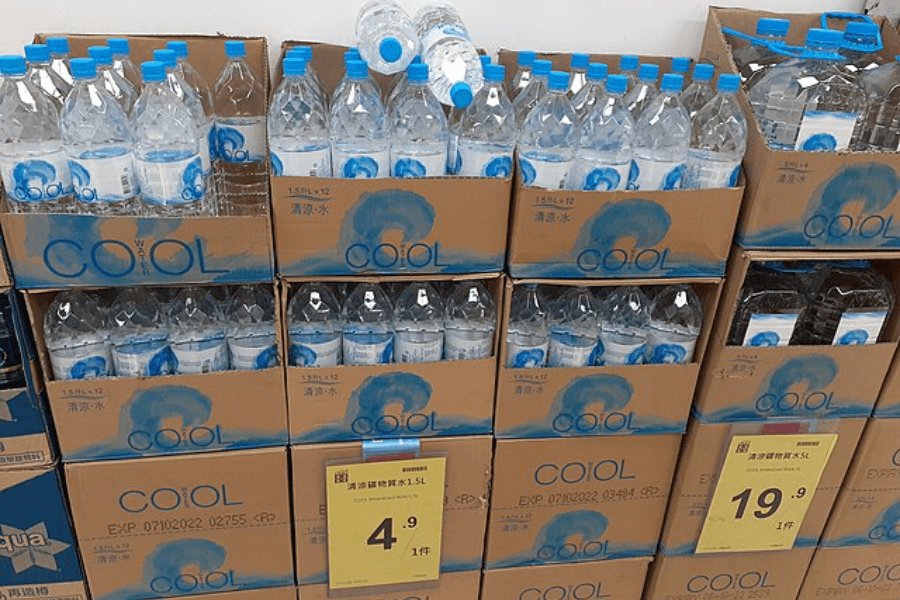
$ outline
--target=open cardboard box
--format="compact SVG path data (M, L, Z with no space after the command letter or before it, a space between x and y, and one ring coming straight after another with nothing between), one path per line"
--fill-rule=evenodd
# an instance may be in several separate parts
M900 155L896 152L814 152L782 151L769 149L754 117L746 93L739 91L738 97L748 119L748 147L743 161L747 192L738 227L737 242L746 248L786 248L797 249L820 248L843 249L894 248L900 246ZM721 29L725 26L752 35L759 17L788 18L791 22L787 43L802 47L807 29L821 27L821 13L783 13L733 8L710 7L700 59L715 64L719 72L738 73L731 57L731 45ZM872 17L880 24L884 48L879 54L890 63L900 51L900 34L882 17Z
M520 567L484 571L482 597L491 600L541 600L545 599L576 600L594 600L609 599L620 600L640 598L651 559L642 557L598 562Z
M434 585L418 584L402 584L391 587L390 591L363 591L353 590L351 595L345 595L340 597L348 597L354 600L387 600L386 594L390 594L390 599L405 600L479 600L479 593L481 581L481 571L463 571L459 572L442 573ZM326 583L299 586L298 591L302 600L327 600L333 597Z
M274 280L275 270L271 218L265 213L250 216L170 217L122 216L109 217L69 214L12 214L7 203L3 208L0 218L17 284L21 288L56 288L70 286L94 286L157 285L197 283L229 283ZM247 47L247 62L268 92L267 46L265 38L241 38L218 36L161 36L129 35L132 60L136 63L152 59L152 50L165 47L168 40L186 40L189 46L191 63L211 87L225 63L224 42L229 39L242 39ZM86 56L88 46L106 44L107 35L69 35L72 57ZM40 42L52 34L39 34L34 39Z
M826 597L850 597L860 600L886 600L897 597L900 592L900 559L896 551L892 552L883 547L866 547L851 546L840 548L818 548L813 557L797 600L814 600Z

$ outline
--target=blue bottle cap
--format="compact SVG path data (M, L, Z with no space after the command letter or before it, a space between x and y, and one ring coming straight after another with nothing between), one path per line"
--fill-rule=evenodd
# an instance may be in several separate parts
M619 69L621 72L632 71L637 70L639 63L639 57L635 55L623 55L620 59Z
M692 59L687 57L677 57L672 59L671 68L671 72L678 74L687 75L689 72Z
M368 70L368 66L366 62L361 60L348 60L346 63L346 70L348 79L359 80L365 79L369 76Z
M604 63L590 63L588 67L587 78L594 81L601 81L607 77L608 73L608 66Z
M302 76L306 74L307 70L307 62L302 58L295 56L286 56L283 62L283 71L285 76Z
M568 89L570 73L558 71L552 71L549 75L548 86L550 90L557 91L564 91Z
M246 57L246 49L244 41L233 40L225 41L225 49L226 57L230 59L240 59Z
M417 55L412 59L411 63L422 63L422 60L421 55Z
M638 79L645 82L655 82L659 76L659 65L648 63L639 65L640 66Z
M483 68L485 81L497 83L499 82L503 82L505 77L505 68L503 65L489 64Z
M56 54L63 54L68 55L70 51L68 38L64 37L51 37L46 39L45 43L50 49L51 53Z
M626 92L628 84L628 79L625 75L609 75L606 80L606 90L610 93L619 94L623 94Z
M455 107L461 109L467 108L471 103L473 96L472 88L466 82L457 82L451 87L450 94L451 99Z
M880 30L879 26L873 23L858 21L850 21L845 28L845 36L859 38L876 39Z
M26 63L24 57L16 55L7 55L3 56L0 56L0 74L7 76L15 76L24 75L27 70Z
M836 50L840 48L843 40L843 32L832 30L814 28L808 31L805 40L805 45L810 48L830 50Z
M158 49L153 51L153 56L155 61L162 62L166 68L174 68L177 64L177 57L174 51L166 49Z
M362 60L358 47L350 47L345 53L345 61L348 54L351 60Z
M718 79L717 88L718 92L736 93L740 86L740 76L733 74L721 74Z
M166 78L166 68L163 62L157 61L147 61L142 63L141 64L141 71L144 82L163 82Z
M183 41L168 41L165 48L171 50L176 53L177 58L182 59L186 59L189 55L189 50L187 42Z
M409 82L423 83L428 81L428 69L427 65L420 63L410 64L407 69Z
M29 44L24 47L25 56L28 62L37 63L42 63L49 62L50 58L50 51L48 46L44 44Z
M532 68L534 75L539 76L548 76L552 69L552 63L548 60L536 59L533 63Z
M94 60L90 58L75 58L70 61L71 75L72 73L73 78L82 80L96 78L96 64Z
M706 63L698 63L694 66L693 77L693 81L706 82L710 82L712 79L716 68L712 64Z
M570 64L572 69L587 69L589 65L590 57L588 54L582 53L576 53L572 54Z
M93 46L88 48L88 56L93 59L97 65L112 65L112 50L107 46Z
M671 73L667 73L662 77L661 91L665 92L680 93L683 87L683 76L678 74Z
M307 61L308 62L312 60L313 52L311 47L307 45L301 45L292 47L288 51L288 55L295 55Z
M116 37L107 39L107 44L110 48L114 56L115 55L130 55L130 44L127 38Z
M528 50L518 52L517 58L517 64L522 67L531 67L536 59L536 52Z
M399 40L393 37L386 37L379 43L379 53L382 59L389 63L397 62L401 57L403 52L403 48Z
M479 59L481 63L482 68L483 70L486 66L491 64L491 57L488 55L479 55Z
M756 28L756 34L762 36L773 36L782 37L786 36L790 26L790 22L788 19L774 18L769 18L763 17L758 20Z

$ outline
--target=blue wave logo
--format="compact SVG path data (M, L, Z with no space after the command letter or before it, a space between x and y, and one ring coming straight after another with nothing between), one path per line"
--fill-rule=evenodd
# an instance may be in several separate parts
M682 164L676 167L666 174L663 180L661 190L673 190L680 189L686 166Z
M362 244L372 249L380 244L388 233L399 231L402 235L401 243L405 245L416 243L426 238L432 231L436 216L435 208L422 196L414 192L403 190L382 190L363 194L355 206L346 213L342 226L340 247L349 247L355 244Z
M591 170L586 176L583 184L582 189L588 191L607 191L617 189L621 181L621 176L614 168L599 168Z
M342 178L373 178L377 177L379 170L378 163L370 157L366 156L352 157L345 162L342 168Z
M91 177L89 172L80 164L74 161L68 161L69 170L72 177L76 195L79 200L88 202L96 200L96 191L88 187L91 182Z
M382 353L381 360L381 364L386 364L392 362L393 357L394 343L392 338L385 347Z
M598 339L597 345L594 350L592 354L594 358L594 366L605 366L605 361L604 357L605 353L605 346L602 339Z
M193 388L184 386L163 385L147 389L139 390L133 394L131 399L122 409L120 430L126 434L136 430L155 432L174 420L186 428L193 428L206 423L211 417L213 405L212 400L206 395Z
M289 361L291 366L308 367L314 364L318 357L314 349L308 346L301 344L291 344L289 352Z
M148 589L158 593L167 587L169 583L179 580L184 574L186 570L195 570L201 573L212 573L218 571L225 562L227 554L226 548L207 539L183 539L160 544L147 558L144 565L144 580ZM177 594L176 590L169 591Z
M72 365L69 370L69 378L75 380L89 379L103 377L109 374L109 364L107 359L102 356L92 356L78 361Z
M632 398L633 387L629 381L621 376L608 374L600 374L577 378L558 393L549 412L551 419L561 414L579 415L587 412L593 406L598 404L602 406L602 413L619 412L626 407Z
M874 523L868 534L868 541L896 543L900 529L900 501L886 508Z
M177 370L177 359L168 345L157 352L150 360L147 367L147 376L154 376L167 375L173 373Z
M806 151L834 151L837 147L837 141L835 137L828 133L818 133L811 136L802 143L801 150Z
M485 177L502 178L509 177L512 171L512 158L509 156L499 156L490 160L483 168L482 173ZM459 165L461 169L461 162Z
M632 240L635 248L650 248L659 244L666 238L673 220L665 208L653 201L637 198L633 198L606 205L585 222L573 244L572 251L576 256L586 249L594 250L602 256L619 247L624 240Z
M637 182L640 175L640 169L638 163L632 159L629 171L628 178L626 184L626 190L634 191L638 189Z
M270 162L273 175L278 176L282 176L284 172L284 167L282 162L278 156L274 152L270 152Z
M660 344L653 348L653 351L648 362L651 364L679 364L685 362L687 354L686 350L683 346L676 344Z
M762 347L777 346L780 341L780 336L775 332L768 331L762 332L756 334L750 339L749 346Z
M386 409L392 405L399 404L403 413L419 412L429 405L432 394L432 385L416 374L399 372L392 372L366 378L357 389L351 393L344 422L350 424L362 417L375 422L386 414Z
M397 160L394 164L393 176L399 178L418 178L425 177L427 173L425 166L418 160L411 158L405 158Z
M279 362L278 349L276 345L272 345L264 350L256 357L254 365L254 370L262 370L279 366Z
M834 359L826 355L809 355L788 359L770 374L759 391L756 397L771 396L779 399L798 386L802 386L806 392L811 392L826 389L834 380L838 373L838 366Z
M728 187L736 187L740 173L741 167L739 163L733 170L728 182Z
M542 348L532 348L534 349L522 350L516 353L511 363L512 368L533 368L542 366L544 364L546 353Z
M585 560L578 557L577 553L571 556L561 556L558 550L564 547L571 538L579 539L582 546L595 542L599 542L608 528L609 522L608 518L598 511L583 510L565 513L557 515L541 528L535 538L534 551L537 558L543 562L565 562L569 560Z
M213 125L210 129L207 136L207 141L209 149L210 155L211 160L215 160L218 156L218 141L217 126Z
M233 128L224 126L216 126L217 148L217 153L219 157L223 158L228 162L245 162L250 159L249 152L244 149L245 139L243 135L237 130Z
M633 350L626 359L626 365L633 365L642 364L644 360L645 349L645 345L641 345Z
M58 184L50 186L57 178L57 170L52 164L42 160L35 160L22 161L14 167L12 175L13 180L15 197L19 200L28 201L38 201L45 198L55 198L63 193L62 187Z
M201 159L197 157L186 166L182 175L182 187L181 198L186 201L196 201L202 199L205 193L205 182Z
M522 174L523 184L526 186L531 185L534 181L536 177L536 171L534 165L526 159L520 156L518 159L519 168Z
M836 345L865 345L869 338L869 335L867 331L861 329L857 329L845 333L837 340Z

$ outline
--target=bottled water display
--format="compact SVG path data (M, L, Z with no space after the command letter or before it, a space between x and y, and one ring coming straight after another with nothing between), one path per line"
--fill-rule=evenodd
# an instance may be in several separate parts
M473 360L489 358L492 354L497 321L497 312L492 296L484 285L478 281L462 281L455 284L446 303L446 312L444 340L444 360Z
M70 67L70 48L68 39L64 37L50 37L45 40L51 54L50 68L54 71L70 86L74 86L74 79Z
M552 367L582 367L594 365L596 358L600 328L599 309L595 295L586 287L570 287L553 303L548 320L550 325L549 348L547 366Z
M326 284L311 282L301 286L294 295L289 303L287 316L290 345L289 350L289 362L290 366L311 367L332 367L342 363L342 334L343 328L341 304Z
M73 289L60 292L53 299L44 317L43 331L54 380L90 379L109 376L113 373L113 363L105 314L93 298L83 291Z
M870 22L850 21L846 25L841 46L841 54L847 60L840 66L849 74L858 76L862 72L876 68L884 62L876 52L881 49L880 34L880 29L878 25Z
M394 0L370 0L360 7L356 23L357 42L361 57L377 72L388 75L403 71L419 51L419 40L416 28L406 11Z
M393 305L384 290L377 283L359 283L344 303L342 317L344 326L343 333L343 358L346 365L372 365L392 362L394 352Z
M276 331L276 313L278 309L270 286L260 285L240 285L228 299L225 311L227 345L231 369L236 370L260 370L280 365Z
M0 294L0 389L8 389L25 387L26 383L21 353L17 337L11 301L13 290Z
M444 305L436 290L428 282L417 282L409 285L400 293L396 300L394 311L394 361L400 363L419 363L441 361L444 353L444 324L445 312Z
M428 4L420 9L414 18L421 44L422 62L428 66L430 89L442 104L462 109L466 108L483 85L483 78L481 66L477 51L459 14L454 7L445 3Z
M624 100L626 106L631 113L633 118L637 120L643 112L653 101L660 94L656 84L659 77L659 65L647 63L640 65L638 79L635 85L628 92Z
M520 127L524 124L525 119L533 108L546 96L548 90L549 78L552 67L552 63L548 60L537 59L532 62L532 75L528 84L520 90L513 101L513 106L517 121Z
M623 55L620 57L619 68L619 74L625 76L628 80L628 89L630 90L637 83L639 64L639 57L635 55Z
M548 303L537 284L525 284L514 288L511 302L507 340L507 353L506 368L537 368L546 366L549 348Z
M635 161L633 176L629 180L629 187L642 190L669 190L680 189L682 181L691 133L691 126L689 117L679 98L684 81L680 75L668 73L663 76L660 94L642 112L635 125L634 151Z
M512 173L512 160L516 143L517 127L513 107L504 90L503 83L505 68L501 65L487 65L484 69L485 84L475 96L472 103L465 111L457 127L456 134L458 139L455 169L458 175L476 177L510 177Z
M583 119L596 103L602 99L605 92L604 83L607 77L608 71L608 66L604 63L590 63L587 70L586 83L572 98L572 103L574 108L580 119Z
M0 60L0 166L0 172L12 212L34 213L39 212L61 212L69 210L73 203L73 189L66 155L63 148L60 132L59 115L53 99L39 89L28 75L24 58L17 56L2 56Z
M590 57L588 54L580 53L574 53L570 59L570 80L568 93L571 99L583 88L587 85L587 76L589 67Z
M173 374L178 366L170 346L166 315L156 297L139 288L129 287L120 290L109 310L108 319L108 330L115 374L120 377L147 377Z
M809 279L814 269L812 265L771 262L752 263L748 271L741 291L728 340L728 345L749 346L787 346L791 341L799 318L808 305L804 281Z
M691 123L691 139L687 157L685 176L683 187L689 189L721 187L732 187L736 185L747 141L747 123L742 109L735 95L740 85L739 75L723 74L719 76L716 96L696 114Z
M528 115L523 123L518 142L518 158L523 180L525 185L555 190L564 188L572 165L579 136L577 115L566 93L568 86L568 74L560 72L551 72L549 79L549 91Z
M390 156L389 122L378 89L370 83L366 62L349 60L347 64L347 84L340 93L333 97L330 114L330 140L332 151L332 164L334 176L344 178L381 178L389 176Z
M735 49L732 54L732 58L743 82L751 85L767 68L784 60L786 56L774 52L771 47L778 44L784 44L791 22L787 19L773 18L759 18L755 30L757 38L750 43Z
M681 93L680 98L692 121L697 113L697 112L707 104L715 94L711 85L715 69L713 65L705 63L698 63L694 68L691 84Z
M126 115L130 114L139 94L134 86L114 69L111 49L107 46L93 46L88 49L89 57L94 60L98 76L107 92L116 100Z
M410 64L408 71L408 86L396 99L391 118L391 147L390 151L391 173L394 177L400 178L444 176L446 170L449 136L446 117L440 103L431 92L428 85L428 66L424 64Z
M113 68L117 74L131 84L137 95L139 95L141 91L143 83L142 75L135 64L130 57L130 41L126 38L108 38L107 44L111 51L113 63Z
M180 374L195 374L221 371L229 369L229 354L226 336L226 323L220 304L208 287L193 286L182 289L168 307L169 338L175 358L175 373Z
M612 291L602 302L600 309L600 342L595 361L596 365L634 365L643 363L649 334L650 317L649 308L650 301L639 286L622 286Z
M506 91L510 101L514 101L518 95L531 81L533 64L536 59L536 52L526 50L518 52L517 57L517 70L506 86Z
M669 285L659 291L653 299L649 307L650 318L644 362L652 364L691 363L703 320L703 309L698 297L689 285Z
M857 80L863 89L868 101L868 111L854 134L854 140L852 145L855 150L896 151L900 145L900 111L900 61L896 60L873 69L862 72Z
M53 100L57 110L61 110L66 97L71 89L71 84L67 82L55 71L50 66L50 52L49 47L43 44L31 44L24 47L25 55L28 66L28 77L31 82Z

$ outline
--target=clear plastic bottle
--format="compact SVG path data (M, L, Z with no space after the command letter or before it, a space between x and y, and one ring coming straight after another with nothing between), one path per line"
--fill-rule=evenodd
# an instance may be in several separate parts
M572 104L579 118L583 120L597 102L603 98L605 91L604 81L606 80L608 73L608 66L604 63L590 63L588 67L586 78L586 84L572 97Z
M380 95L369 83L368 69L365 62L352 60L347 63L347 86L332 100L330 116L330 140L332 151L332 165L334 176L342 178L387 178L390 171L390 155L389 122Z
M526 118L519 136L518 147L518 158L524 185L555 190L564 188L572 166L579 137L578 118L566 94L568 83L568 74L561 72L551 72L549 79L549 89L547 94L529 114Z
M683 83L682 76L670 73L663 76L660 95L644 110L635 125L634 152L635 159L634 180L629 181L629 188L645 190L668 190L679 189L681 185L691 133L690 120L686 111L679 98Z
M570 99L574 97L579 91L587 85L587 77L590 60L590 55L583 53L573 53L570 59L570 80L568 92Z
M505 87L508 97L512 103L515 99L524 88L528 86L532 78L532 72L533 64L537 56L534 51L525 50L517 53L517 70Z
M635 55L623 55L620 57L619 68L619 74L625 76L628 80L628 88L629 90L636 85L638 76L639 64L639 57Z
M39 90L27 73L25 61L21 56L1 56L0 61L0 159L0 172L12 212L33 213L68 212L73 206L73 186L60 134L59 115L53 100Z
M758 20L755 30L758 42L753 42L735 49L732 54L732 59L741 77L742 82L749 85L763 74L766 69L784 60L786 56L773 52L769 45L784 44L790 25L789 19L763 17Z
M547 94L549 77L552 67L552 62L548 60L536 59L532 65L532 76L527 86L520 90L516 97L512 102L517 122L520 128L523 124L525 119L530 112Z
M394 310L394 361L398 363L418 363L439 361L443 358L444 348L444 303L435 289L428 282L415 282L407 286L396 299Z
M428 67L424 64L411 64L408 70L409 83L405 91L396 99L394 110L390 116L391 126L391 173L393 177L404 178L437 177L446 175L449 135L446 117L440 103L430 90L428 84Z
M388 75L403 71L410 63L414 56L419 53L419 39L415 24L403 8L394 0L370 0L359 8L356 23L357 43L362 59L366 61L374 71Z
M272 173L278 176L332 177L331 152L328 127L328 114L313 90L305 81L307 62L300 58L286 57L283 62L284 77L272 97L267 121Z
M404 94L409 85L408 68L407 70L400 73L394 81L385 104L388 114L393 114L395 107L397 98L403 94ZM410 66L421 63L421 57L417 55L410 64Z
M93 58L71 60L72 73L75 78L75 85L67 97L60 119L60 129L78 202L77 212L104 215L132 215L138 213L137 198L139 190L135 177L133 159L133 138L127 116L115 99L107 92L98 76Z
M855 150L863 151L870 150L894 152L900 148L900 100L900 57L898 59L873 69L862 72L857 80L865 92L868 102L868 109L864 118L855 131L852 146Z
M650 315L649 310L650 301L639 286L620 286L608 295L602 304L600 310L600 349L597 354L596 365L634 365L643 363L649 334Z
M648 340L645 355L645 362L653 364L674 363L688 363L692 361L697 339L699 335L703 320L702 306L696 294L690 286L685 284L667 286L659 291L652 301L649 308L650 318Z
M736 185L747 142L747 123L741 107L735 95L740 87L739 75L723 74L719 76L716 96L696 114L691 123L692 130L690 146L688 152L683 187L688 189L707 188L732 187Z
M344 304L343 315L343 351L345 365L369 365L391 363L394 353L394 333L392 324L393 308L389 299L379 284L363 282L357 285Z
M57 72L50 68L50 48L42 44L31 44L24 47L25 55L29 70L28 77L31 82L53 100L58 112L62 107L66 97L71 89L71 85L64 80Z
M884 62L878 54L881 47L879 38L880 34L880 29L878 25L870 22L850 21L846 25L841 46L841 53L846 60L841 66L846 72L854 76L859 76L861 72L876 68Z
M113 374L113 364L104 313L91 296L80 290L72 289L59 292L54 297L44 317L43 330L53 374L54 380L90 379L109 376Z
M516 143L517 126L512 104L507 97L502 85L505 68L501 65L487 65L485 69L485 85L477 94L463 115L457 130L458 138L458 156L456 173L463 176L498 177L502 178L509 177L512 172L512 160Z
M648 107L659 94L656 83L659 77L659 66L655 64L646 63L640 65L638 80L635 86L628 91L624 99L625 104L635 120L638 119L646 107Z
M112 50L107 46L93 46L88 49L89 55L95 62L98 75L107 91L119 104L126 115L130 115L131 111L138 96L137 90L113 68Z
M119 75L130 83L138 96L141 92L143 83L141 74L137 67L130 57L130 41L126 38L117 37L107 39L107 44L111 51L113 62L113 68Z
M278 309L270 286L265 284L239 286L231 295L225 311L227 343L230 357L230 365L232 370L260 370L280 365L276 333L276 323L275 316Z
M429 86L434 94L442 104L464 109L470 104L475 93L479 91L483 84L483 76L477 51L457 10L448 3L434 3L422 7L415 16L415 21L421 43L421 54L423 63L427 64L429 69Z
M0 294L0 389L9 389L25 387L26 383L21 353L15 327L11 298L16 292L10 290Z
M306 64L306 74L303 78L326 109L327 110L329 105L327 93L321 81L312 64L313 58L313 50L311 46L303 45L291 47L286 53L285 58L302 58Z
M715 69L712 64L704 63L699 63L695 65L691 84L684 89L680 96L681 101L687 111L690 118L693 119L697 112L707 104L712 99L715 94L711 84Z
M481 281L461 281L456 283L446 304L445 319L444 360L475 360L488 358L492 355L494 338L497 324L497 311L491 294Z
M570 173L569 189L586 190L622 190L627 186L633 155L634 121L624 102L624 95L627 85L627 77L620 75L612 75L607 78L606 93L582 120L574 167Z
M341 304L325 283L309 282L300 287L290 301L287 314L290 345L289 354L289 362L290 366L313 367L333 367L342 363L342 326Z
M226 321L220 304L208 287L190 286L182 289L168 307L168 325L171 348L176 358L176 374L199 374L227 370L229 366L229 353L226 338Z
M178 66L177 73L190 89L195 92L201 104L204 113L209 119L214 120L213 98L211 90L207 82L201 74L194 68L189 60L189 47L187 42L179 40L173 40L166 43L166 49L175 52Z
M671 64L670 72L681 75L686 81L690 74L690 68L693 61L688 57L677 57L672 59Z
M809 305L797 271L786 263L763 262L752 263L748 271L738 299L738 307L733 318L728 344L739 346L785 346L789 344L793 336L799 317Z
M553 305L549 317L550 328L549 341L548 367L580 367L591 366L595 364L599 335L599 307L595 296L589 288L579 286L566 289Z
M348 75L349 69L349 63L352 61L362 61L358 49L354 48L349 48L344 54L344 63L345 71L332 92L328 108L332 109L334 103L338 97L344 95L344 90L349 83L349 79ZM365 85L376 93L381 97L381 90L370 76L367 69L366 74L366 80ZM358 80L356 83L361 84Z
M55 71L67 84L74 87L74 78L70 68L70 50L68 38L62 37L49 37L44 41L50 50L51 56L51 69Z
M120 290L109 311L108 323L109 335L116 377L147 377L173 374L176 367L176 360L169 343L166 316L155 296L140 288L128 287Z
M511 304L507 340L507 357L506 368L537 368L546 366L549 343L548 303L537 284L523 284L514 289Z
M261 81L252 71L245 61L246 50L244 41L225 41L226 63L214 87L214 97L216 144L214 155L214 169L217 180L219 214L236 216L268 213L268 154L266 144L266 126L267 98Z

